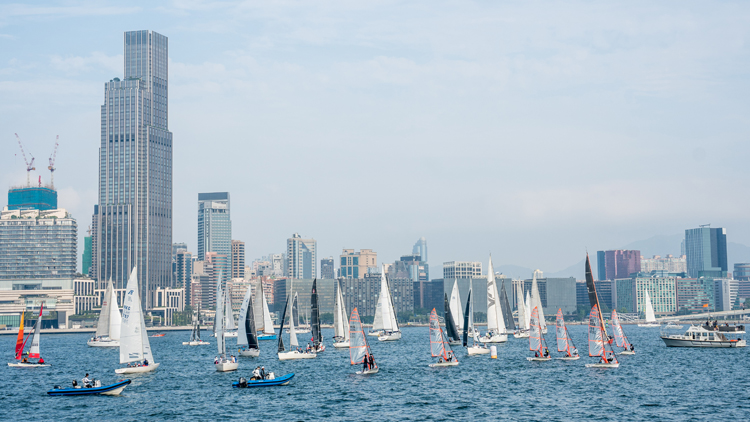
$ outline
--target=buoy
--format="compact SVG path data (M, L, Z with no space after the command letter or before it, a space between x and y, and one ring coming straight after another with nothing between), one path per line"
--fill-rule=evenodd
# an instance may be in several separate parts
M497 346L494 345L490 347L491 354L491 358L493 359L497 359Z

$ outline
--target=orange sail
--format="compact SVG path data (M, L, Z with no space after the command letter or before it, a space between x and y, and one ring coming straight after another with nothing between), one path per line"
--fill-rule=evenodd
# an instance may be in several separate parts
M25 312L22 312L19 329L16 343L15 354L15 359L21 359L24 347L24 343L23 339L24 335L24 322Z

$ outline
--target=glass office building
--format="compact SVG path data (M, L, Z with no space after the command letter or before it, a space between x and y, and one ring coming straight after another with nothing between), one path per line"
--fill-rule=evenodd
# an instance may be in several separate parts
M726 229L720 228L701 227L694 229L689 229L685 231L685 252L687 260L687 268L688 276L692 278L697 278L703 276L721 278L726 277L728 269L727 258Z
M198 256L198 260L206 260L206 253L214 252L229 259L216 264L217 272L220 268L222 274L221 279L224 283L231 278L232 235L231 228L230 203L230 196L228 192L215 192L211 193L198 193Z

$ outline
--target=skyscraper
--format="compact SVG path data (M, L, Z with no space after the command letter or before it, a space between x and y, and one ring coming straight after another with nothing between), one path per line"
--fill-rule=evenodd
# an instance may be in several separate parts
M373 268L377 268L377 253L370 249L362 249L358 252L355 252L354 249L343 249L342 253L340 256L340 277L345 278L363 278L368 273L368 269Z
M199 193L198 198L198 260L206 260L206 253L213 252L227 258L216 263L216 269L221 271L223 283L231 278L230 256L232 256L231 235L230 200L229 192L215 192L211 193Z
M335 278L334 261L333 257L329 257L321 259L320 278L323 279L331 279Z
M143 305L147 310L152 307L152 292L158 287L171 287L172 205L172 134L168 129L168 38L153 31L143 30L124 33L124 80L115 78L105 84L104 103L101 108L101 140L99 154L99 198L92 224L93 266L97 267L93 273L98 279L100 288L111 278L117 288L124 288L131 270L137 265Z
M702 277L700 276L721 278L726 277L728 269L727 258L726 229L722 228L711 228L707 226L702 226L699 228L685 230L685 246L687 261L687 268L688 276L692 278Z
M608 251L597 251L597 261L599 280L611 280L625 278L629 278L631 274L641 272L641 255L639 250L610 250Z
M419 254L422 262L427 263L428 261L427 245L426 240L423 236L414 244L412 254Z
M287 240L287 253L288 261L287 276L291 278L300 279L312 279L317 274L316 267L316 243L315 239L304 239L296 232L292 237Z
M231 278L244 278L245 274L245 243L241 241L237 240L231 240L231 267L232 265L231 274Z

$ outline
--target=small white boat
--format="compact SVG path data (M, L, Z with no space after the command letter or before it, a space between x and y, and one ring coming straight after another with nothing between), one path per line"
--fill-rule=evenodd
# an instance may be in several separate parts
M460 363L459 362L455 360L451 361L446 361L435 363L429 364L428 366L432 368L439 367L445 367L456 366Z
M295 350L291 350L293 351L278 352L278 356L279 360L287 360L308 359L312 359L317 357L317 354L313 352L308 353Z
M558 352L564 352L566 356L559 358L555 358L559 360L570 361L581 359L577 349L574 345L564 321L562 310L559 308L556 317L556 335Z
M362 370L355 373L359 375L366 375L378 373L379 368L372 355L358 313L356 306L352 311L348 324L349 328L349 332L348 336L349 340L350 362L351 365L363 365Z
M600 363L586 364L585 367L588 368L616 368L620 367L618 362L614 362L612 363Z
M541 362L552 361L551 356L541 329L539 311L539 307L535 306L531 311L530 322L529 350L535 352L535 357L527 357L527 360L532 361Z
M226 372L233 371L238 369L238 362L226 361L220 361L219 363L215 363L215 365L217 372Z
M526 331L516 332L514 334L514 338L518 339L523 338L527 338L529 337L529 333L526 329Z
M527 360L530 361L543 362L550 361L552 360L551 356L547 356L549 357L527 357Z
M254 318L254 305L252 295L252 288L248 287L241 306L239 315L237 345L239 347L238 354L244 357L258 357L260 353L256 330L256 324Z
M210 343L206 341L201 340L200 335L201 331L199 318L200 314L200 305L199 305L196 313L193 314L193 328L191 332L190 340L186 342L182 342L183 345L195 346L202 345L209 345Z
M237 338L238 336L238 332L234 331L232 332L225 332L224 335L225 338Z
M113 340L109 338L92 338L87 341L87 345L91 347L119 347L120 345L119 340Z
M377 366L374 368L363 371L357 371L356 374L359 375L367 375L374 374L379 372L379 368Z
M383 335L384 334L384 330L377 330L373 331L370 331L366 334L369 336L379 337Z
M400 331L390 332L387 331L382 335L378 337L379 342L380 341L393 341L400 340L401 338L401 333Z
M722 326L713 327L704 324L699 326L691 325L684 334L674 334L662 333L660 337L664 342L667 347L687 347L710 348L727 348L746 347L746 340L741 336L745 335L744 325Z
M339 280L336 280L336 292L334 308L334 331L333 344L335 348L349 348L350 344L350 325L345 308L345 305Z
M286 350L283 340L282 334L289 304L292 299L290 296L286 304L283 312L281 316L281 323L278 335L278 351L277 353L279 360L313 359L317 357L316 352L305 352L298 350L299 346L294 323L294 318L290 316L289 320L290 324L289 333L290 350Z
M333 344L335 348L349 348L350 344L350 342L348 341L345 341L341 342L334 342Z
M598 306L594 304L589 316L589 328L588 332L589 356L599 358L600 362L584 365L588 368L615 368L619 367L619 363L613 350L607 350L608 342L604 340L604 334L606 333ZM593 277L590 273L590 265L587 256L587 271L586 278Z
M114 290L112 280L110 279L106 290L103 299L96 331L94 337L87 341L87 345L91 347L120 347L119 341L120 335L122 318L119 309L116 292Z
M152 372L158 368L159 364L154 361L148 337L141 305L137 275L137 267L133 267L127 285L123 306L121 326L119 354L121 364L138 365L143 366L129 366L114 370L119 374Z
M485 346L470 346L468 347L467 348L467 352L469 356L480 355L488 354L490 353L490 349Z
M182 345L196 346L201 345L210 345L210 342L205 341L201 340L196 340L194 341L182 342Z
M216 332L218 356L214 363L217 372L225 372L237 370L238 366L238 363L234 357L228 358L226 352L226 344L224 326L225 323L232 320L232 318L225 318L225 308L226 306L221 283L217 281L216 307L215 326ZM226 310L231 316L231 308ZM221 280L221 270L219 273L219 280Z
M575 356L570 356L554 358L557 360L570 361L574 361L580 359L580 356L578 355L573 355Z
M645 290L645 304L646 308L645 311L646 323L642 323L638 324L639 327L650 328L656 328L661 326L656 321L655 315L653 307L648 290Z
M25 367L29 368L40 367L49 367L50 365L45 363L31 362L18 362L14 363L12 362L7 364L10 367Z
M380 293L376 307L376 311L373 324L373 331L380 331L383 333L378 336L378 341L396 341L401 339L401 334L398 323L393 304L389 286L386 276L385 266L381 270L381 280Z
M260 353L259 349L246 348L242 348L238 350L238 354L241 356L246 357L259 357Z
M432 357L438 357L439 361L436 363L429 364L429 367L455 366L459 364L458 360L453 353L442 329L441 328L435 308L434 307L430 315L430 324L429 328L431 353Z
M502 343L507 342L508 336L505 334L499 334L491 333L492 332L488 333L491 337L487 337L487 335L479 337L479 341L482 343Z

